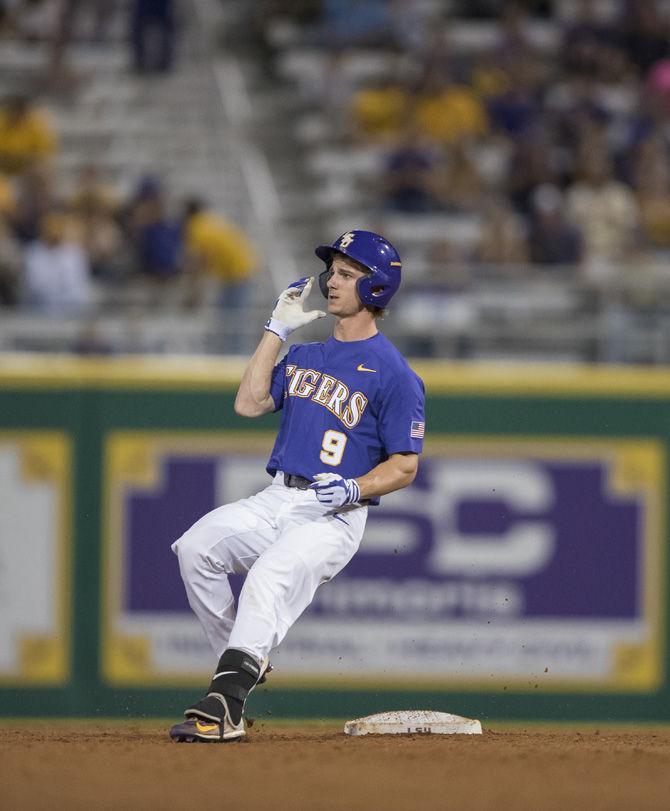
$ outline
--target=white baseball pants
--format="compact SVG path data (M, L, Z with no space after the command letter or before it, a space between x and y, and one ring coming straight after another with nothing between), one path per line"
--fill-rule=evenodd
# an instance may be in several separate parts
M243 650L261 662L280 641L311 602L318 586L328 581L344 568L360 546L368 511L366 506L342 508L335 515L331 508L320 503L313 491L285 487L282 473L277 473L271 484L254 496L217 508L200 519L171 546L178 556L180 569L190 605L200 622L217 657L228 647ZM237 608L228 581L229 573L247 573Z

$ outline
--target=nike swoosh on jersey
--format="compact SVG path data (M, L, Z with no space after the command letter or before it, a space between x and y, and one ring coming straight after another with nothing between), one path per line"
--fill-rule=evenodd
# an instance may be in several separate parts
M371 372L375 373L378 371L376 370L365 367L362 363L357 366L357 371L364 372Z

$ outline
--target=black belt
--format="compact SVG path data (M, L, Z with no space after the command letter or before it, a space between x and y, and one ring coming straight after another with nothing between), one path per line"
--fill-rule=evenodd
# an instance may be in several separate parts
M302 490L307 490L312 483L311 480L301 476L287 473L283 474L285 486Z
M283 476L285 486L302 490L306 490L313 483L310 479L294 474L284 473ZM358 504L363 505L367 505L370 503L370 499L361 499Z

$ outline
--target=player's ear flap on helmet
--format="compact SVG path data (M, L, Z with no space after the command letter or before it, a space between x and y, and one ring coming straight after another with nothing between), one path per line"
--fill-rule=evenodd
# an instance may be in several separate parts
M330 262L328 267L323 271L319 274L319 283L320 289L324 297L328 298L329 293L328 288L328 282L332 276L332 272L330 269Z
M342 235L331 245L320 245L315 250L316 255L329 267L334 253L339 253L359 263L369 274L357 281L357 291L362 303L369 307L384 309L400 286L401 276L401 259L394 246L383 237L370 231L358 230L351 230ZM320 277L320 286L323 293L327 298L327 279L323 283Z

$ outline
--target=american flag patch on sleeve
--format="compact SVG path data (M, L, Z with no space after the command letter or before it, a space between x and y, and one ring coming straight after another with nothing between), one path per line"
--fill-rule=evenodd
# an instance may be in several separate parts
M410 438L420 439L424 439L425 429L425 423L422 421L412 421L410 428Z

